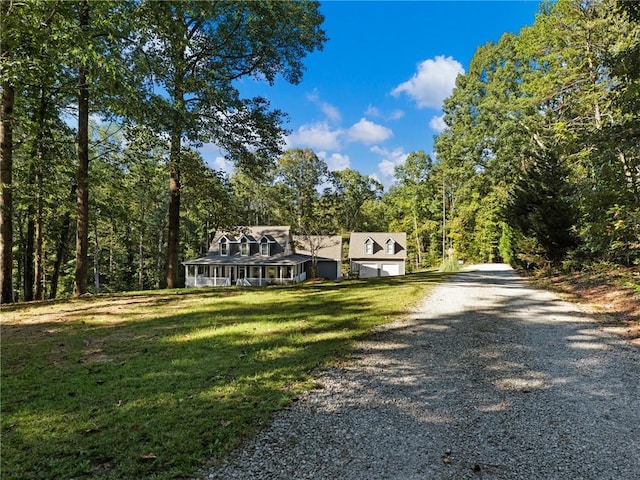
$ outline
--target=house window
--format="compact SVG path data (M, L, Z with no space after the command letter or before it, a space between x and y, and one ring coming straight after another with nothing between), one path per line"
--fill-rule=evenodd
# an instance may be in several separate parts
M367 239L365 242L365 254L369 255L373 254L373 242L371 239Z
M240 250L241 256L248 256L249 254L249 250L250 246L248 242L245 240L243 240L240 245Z
M220 255L223 256L228 256L229 252L229 247L226 239L222 238L219 243L219 247Z
M265 239L261 241L260 246L260 254L263 256L269 256L270 252L269 245L268 241Z
M395 241L391 239L389 239L386 243L386 253L389 255L394 255L395 253Z

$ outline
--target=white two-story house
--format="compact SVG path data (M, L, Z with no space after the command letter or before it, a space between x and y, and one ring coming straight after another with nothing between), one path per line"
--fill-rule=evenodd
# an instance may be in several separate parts
M311 276L313 260L323 267L320 273L326 278L339 278L342 242L340 237L319 237L314 244L321 247L314 249L312 256L303 246L304 242L293 237L289 226L256 226L252 227L239 227L234 231L216 232L206 256L182 262L185 268L185 287L246 285L257 286L300 282Z

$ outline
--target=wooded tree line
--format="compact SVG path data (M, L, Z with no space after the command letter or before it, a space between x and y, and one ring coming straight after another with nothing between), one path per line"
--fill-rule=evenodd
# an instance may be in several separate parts
M235 82L243 77L253 77L272 84L278 76L294 84L301 80L304 56L324 45L325 37L317 2L296 2L112 1L1 1L1 78L2 90L1 171L0 286L2 303L12 301L14 290L25 300L54 296L72 275L74 296L87 293L90 259L89 238L94 235L94 265L100 262L101 241L109 247L109 276L118 273L127 280L116 288L128 287L136 274L140 286L150 273L154 285L177 286L182 235L181 220L186 212L181 200L185 164L195 164L193 148L214 141L240 169L261 171L282 151L284 112L271 108L266 98L242 98ZM112 121L123 133L126 144L114 145L114 131L89 128L93 117ZM168 194L158 192L156 172L160 167L168 178ZM106 236L100 229L101 222L110 222L110 233ZM209 181L215 174L207 170L199 181ZM157 248L142 242L155 235ZM155 262L152 272L138 270L151 262ZM75 233L75 261L69 244ZM165 274L160 277L157 270L161 263ZM157 213L160 204L167 212ZM163 260L156 257L162 249Z
M249 75L272 83L279 74L292 83L300 81L303 57L326 41L317 4L302 2L160 2L81 2L2 2L2 302L10 301L13 290L23 300L93 292L180 286L179 260L204 255L214 230L235 225L288 224L299 234L346 234L352 231L407 231L410 270L435 264L450 253L469 261L505 261L531 267L554 264L577 267L586 262L605 261L629 265L640 262L640 7L634 2L564 0L543 5L534 25L478 48L467 73L458 78L454 92L444 105L446 130L435 139L435 156L415 151L396 169L394 185L385 193L380 183L351 169L334 172L311 150L282 150L284 112L271 109L265 98L242 99L234 80ZM210 140L220 146L237 168L229 178L204 163L196 148Z
M444 106L444 119L448 127L436 140L436 151L443 168L445 186L452 204L449 234L459 255L485 261L502 260L528 266L562 265L573 268L595 260L627 265L638 264L640 255L640 5L636 2L561 0L543 5L533 25L522 30L518 35L506 34L496 43L489 43L478 48L465 75L458 77L455 90Z

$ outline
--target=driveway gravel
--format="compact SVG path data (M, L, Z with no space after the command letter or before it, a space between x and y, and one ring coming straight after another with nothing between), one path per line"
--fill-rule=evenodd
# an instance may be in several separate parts
M640 479L640 350L607 333L587 315L550 293L531 288L505 265L481 265L454 276L433 290L410 316L386 326L358 345L354 358L342 366L319 374L322 387L303 396L290 408L279 413L269 427L223 461L216 469L202 474L203 479L551 479Z

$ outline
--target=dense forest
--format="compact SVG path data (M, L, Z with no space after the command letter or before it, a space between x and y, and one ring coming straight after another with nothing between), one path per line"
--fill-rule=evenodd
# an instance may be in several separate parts
M563 0L542 5L533 25L478 48L468 68L443 106L447 128L435 140L435 153L413 152L395 172L395 181L386 193L379 182L354 170L331 171L312 150L283 150L286 113L271 108L266 98L242 98L235 80L249 75L272 84L277 75L294 84L301 80L304 57L326 42L317 2L150 2L141 1L79 2L2 2L2 81L0 240L2 302L182 285L180 261L203 255L215 230L238 225L287 224L300 234L347 234L352 231L407 231L410 271L434 265L449 256L469 261L503 261L527 268L554 266L570 269L597 262L636 266L640 261L640 6L639 2ZM236 168L230 177L207 166L196 149L207 141L219 145Z

